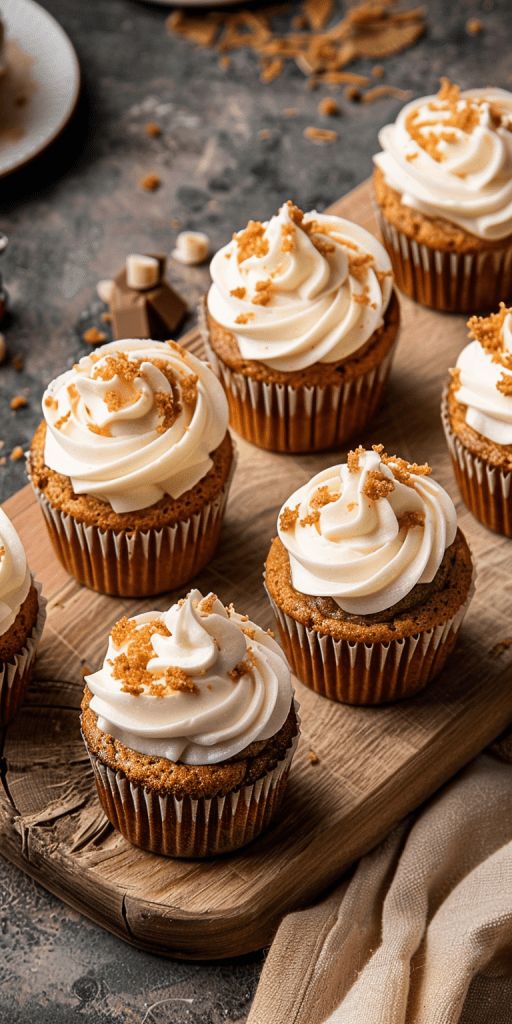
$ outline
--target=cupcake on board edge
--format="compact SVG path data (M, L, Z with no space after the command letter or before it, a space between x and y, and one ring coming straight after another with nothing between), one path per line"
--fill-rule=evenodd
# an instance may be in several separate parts
M508 537L512 537L512 309L501 303L498 311L486 317L473 316L468 321L470 341L460 353L442 400L442 421L456 479L464 502L472 514L485 526Z
M86 678L81 720L83 737L92 763L99 799L107 818L131 843L158 854L177 857L206 857L226 853L247 844L269 825L281 802L299 733L298 707L294 701L290 671L283 653L273 637L231 606L226 608L212 592L205 597L195 589L165 612L151 611L118 621L112 629L103 666Z
M418 465L385 453L381 444L366 450L359 447L348 454L347 462L324 469L287 499L278 517L278 536L272 541L265 565L266 589L277 620L281 641L293 672L305 685L334 700L352 704L378 704L408 697L424 688L441 670L455 644L472 592L473 565L467 542L457 525L455 508L449 495L432 477L429 465Z
M308 452L335 447L363 430L381 402L395 349L399 323L399 303L393 290L390 259L380 242L362 227L332 214L305 213L288 200L268 222L252 221L215 255L210 266L212 282L203 311L203 334L208 354L224 386L229 404L231 424L244 438L265 449L282 452Z
M55 552L66 569L78 581L102 593L126 596L145 596L181 587L195 576L213 556L218 542L234 464L234 449L228 430L228 407L222 388L208 365L174 342L128 339L104 345L82 359L48 386L43 398L44 419L34 434L28 460L28 470Z
M31 677L38 645L43 629L46 615L45 610L46 603L41 594L41 587L33 578L27 563L24 547L16 530L4 511L0 507L0 726L5 726L15 715L22 701L26 687Z
M512 298L512 92L492 87L464 91L447 79L443 79L438 94L414 100L404 107L393 124L386 125L379 133L380 152L374 157L374 182L383 238L391 259L397 287L416 301L437 310L455 312L470 312L496 309L500 300Z

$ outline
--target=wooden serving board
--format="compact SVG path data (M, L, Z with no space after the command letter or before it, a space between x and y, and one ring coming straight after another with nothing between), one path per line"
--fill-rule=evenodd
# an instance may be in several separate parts
M458 647L438 681L419 697L399 705L365 710L331 703L297 683L303 734L292 769L287 798L276 826L253 844L237 854L209 862L186 862L161 858L135 849L111 829L99 808L78 722L84 664L94 669L103 657L108 629L121 614L134 614L146 607L168 607L168 596L147 602L104 597L79 587L56 563L31 491L27 486L4 506L21 534L33 570L43 584L49 611L35 677L18 718L5 733L3 753L3 789L0 799L0 852L48 889L104 927L143 949L183 958L230 958L268 944L283 914L319 896L355 860L504 729L512 718L511 649L499 644L512 634L511 543L486 531L459 506L461 521L478 564L477 590ZM238 440L239 458L220 549L212 564L196 581L205 593L211 589L266 627L272 618L262 586L262 567L279 508L290 493L339 455L290 456L268 454ZM432 313L403 299L402 335L386 404L369 433L356 442L380 442L409 459L432 462L436 477L456 496L440 423L438 402L447 371L466 339L465 319ZM375 230L369 183L365 183L331 209ZM190 334L185 342L198 350L198 334ZM307 757L311 749L319 756L315 765Z

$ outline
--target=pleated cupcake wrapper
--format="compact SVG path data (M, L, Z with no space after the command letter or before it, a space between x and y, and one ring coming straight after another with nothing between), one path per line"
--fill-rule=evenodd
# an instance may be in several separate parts
M444 390L442 402L442 422L455 476L463 501L471 513L486 527L507 537L512 538L512 472L491 465L468 450L454 433L451 427L448 409L448 389Z
M392 263L395 283L400 290L419 303L441 311L467 313L497 309L500 301L506 300L512 296L512 246L509 241L505 246L469 253L447 252L418 243L389 223L379 210L379 220L383 239Z
M101 593L123 596L143 596L156 594L183 586L203 568L213 555L219 538L228 494L236 460L234 456L230 473L221 492L197 513L172 525L141 531L115 531L81 523L68 514L54 508L42 492L34 488L46 522L52 544L64 568L81 583Z
M438 674L454 646L474 590L474 583L465 601L454 615L441 624L413 635L385 643L381 642L370 643L337 639L304 626L281 610L266 589L278 625L281 641L292 671L303 683L323 696L339 702L356 705L373 705L404 699L420 691Z
M162 794L131 781L120 771L115 772L89 751L99 799L104 812L111 824L132 844L159 855L181 858L198 858L211 857L230 852L252 841L268 826L282 799L291 764L299 738L297 734L283 759L257 781L225 795L208 798L177 797L171 794Z
M286 385L256 380L232 369L218 357L210 343L206 316L202 305L199 317L207 356L222 383L228 399L231 426L247 440L267 450L287 452L308 452L332 448L361 433L378 408L392 364L397 338L380 363L366 372L345 381L341 380L339 385L293 387Z
M38 612L36 622L22 649L7 662L0 661L0 726L5 726L15 715L22 701L26 687L30 679L46 618L46 600L42 595L41 584L34 580L32 582L38 594Z

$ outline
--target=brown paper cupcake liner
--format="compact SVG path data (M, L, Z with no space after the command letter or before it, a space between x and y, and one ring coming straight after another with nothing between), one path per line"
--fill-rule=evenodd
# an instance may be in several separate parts
M398 335L382 361L372 369L337 385L296 387L257 380L233 370L219 358L210 344L204 311L199 317L207 356L223 385L228 401L231 425L245 439L264 449L279 452L311 452L338 447L351 437L360 435L379 407L391 367L398 339Z
M21 704L28 683L31 677L38 646L43 630L46 617L46 600L42 595L41 584L34 580L33 584L38 594L38 613L36 622L22 649L8 662L0 662L0 726L4 726L13 719Z
M512 472L491 465L468 450L454 433L451 427L448 409L448 389L444 390L442 402L442 422L455 476L461 496L466 506L479 522L488 528L507 537L512 538Z
M440 311L464 313L471 313L498 308L499 303L512 295L512 246L509 242L504 246L468 253L447 252L429 247L410 238L387 221L379 210L379 221L384 243L390 257L396 286L407 295L419 303Z
M227 853L249 843L267 828L282 799L290 768L299 737L298 732L284 758L272 769L254 783L222 796L207 798L177 797L171 794L161 794L129 780L121 771L115 772L89 751L99 799L105 815L114 827L132 844L159 855L181 858L205 858Z
M236 461L234 457L231 471L222 489L217 496L197 513L172 525L141 531L116 531L83 524L53 506L41 491L34 489L45 519L51 541L58 558L66 570L81 583L101 593L120 596L149 596L181 587L194 577L212 559L219 540L227 498Z
M441 670L447 658L453 649L474 590L472 586L466 600L455 615L435 627L386 643L368 643L338 639L306 627L282 611L267 591L278 626L281 642L293 673L306 685L321 695L342 703L357 705L375 705L404 699L422 690Z

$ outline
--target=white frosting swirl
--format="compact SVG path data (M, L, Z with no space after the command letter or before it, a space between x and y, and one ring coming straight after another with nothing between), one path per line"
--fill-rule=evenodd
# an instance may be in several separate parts
M104 345L51 383L42 399L47 428L44 460L50 468L71 478L75 494L86 494L108 501L116 513L148 508L166 495L177 498L202 479L212 466L210 455L224 439L228 422L227 402L220 383L206 364L173 343L128 339ZM113 358L128 362L128 374L116 372Z
M85 679L93 695L90 707L98 715L98 727L138 752L190 765L214 764L229 759L254 742L268 739L278 732L289 714L292 698L291 676L283 653L275 641L259 627L231 609L227 609L212 594L204 600L199 590L191 590L187 597L164 613L153 611L132 618L138 629L148 623L164 624L171 635L152 634L151 642L154 653L146 665L156 684L163 684L163 696L150 695L146 686L138 696L121 690L122 683L112 675L114 658L128 651L129 642L116 647L111 636L103 667ZM170 669L183 669L195 687L195 693L165 689L165 672Z
M289 553L292 583L297 591L317 597L331 597L345 612L361 615L374 614L389 608L404 598L417 584L431 582L439 569L447 547L453 542L457 529L455 508L451 499L441 486L428 475L411 475L409 484L396 479L389 464L384 463L377 452L360 450L358 470L350 470L346 463L322 470L288 499L279 516L279 537ZM389 493L375 501L365 493L369 473L376 472L389 483ZM285 529L286 517L280 517L286 509L294 510L298 505L298 518ZM319 488L326 488L331 500L319 508ZM411 513L419 520L418 525L401 525L400 519Z
M271 220L260 226L259 254L244 256L243 231L216 254L211 263L212 284L208 296L208 309L215 321L235 335L242 358L262 362L278 371L297 371L318 362L329 363L344 360L362 348L382 324L392 289L390 261L382 245L368 232L354 223L338 217L310 212L300 221L301 212L286 202ZM364 266L364 256L372 257ZM263 297L265 304L254 303Z
M488 88L461 92L456 109L473 117L478 123L468 130L448 124L451 112L449 103L436 96L430 96L412 101L401 110L395 123L383 127L378 136L382 151L374 157L375 164L381 170L388 185L400 192L402 203L429 217L442 217L481 239L499 240L512 234L512 93L502 89ZM426 139L430 134L437 138L440 159L436 159L411 136L408 120L415 110L419 115L415 122ZM440 139L441 132L450 134L447 140ZM501 125L496 118L496 113L501 114Z
M462 351L457 360L456 366L460 374L460 385L455 392L456 400L466 406L465 421L470 427L489 440L504 446L512 446L512 396L502 393L497 386L505 375L512 377L512 312L508 312L502 326L503 353L510 361L510 369L505 369L504 365L492 357L477 340L471 341Z
M4 511L0 508L0 635L4 634L12 626L29 592L31 584L31 576L28 566L24 548L16 530Z

